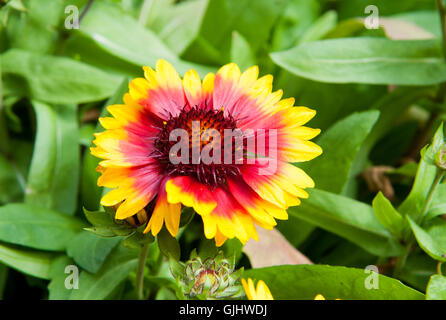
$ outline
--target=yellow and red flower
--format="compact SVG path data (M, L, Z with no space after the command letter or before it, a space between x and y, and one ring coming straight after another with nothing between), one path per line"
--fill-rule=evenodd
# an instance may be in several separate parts
M210 73L201 81L195 70L189 70L182 80L171 64L159 59L154 70L148 67L143 67L145 77L132 80L129 85L129 92L123 96L124 104L112 105L107 108L112 116L99 119L105 132L96 134L92 154L102 159L98 169L102 174L97 184L112 189L101 200L101 205L110 206L120 204L116 214L116 219L125 219L134 215L148 206L154 206L145 231L156 235L164 225L174 237L178 231L182 205L192 207L202 217L205 237L215 239L217 245L223 244L227 238L237 238L244 243L251 238L257 239L255 224L270 230L276 225L275 219L288 219L286 208L300 204L299 198L309 197L304 188L313 188L314 182L303 170L289 163L311 160L322 153L321 148L309 140L318 135L320 130L302 126L315 115L315 111L304 107L294 107L294 98L282 99L282 90L272 92L272 76L268 75L258 78L258 67L254 66L242 73L234 62L223 66L215 75ZM194 122L199 121L199 134L212 129L224 138L227 129L243 131L242 158L235 148L230 155L231 163L171 163L170 158L175 141L171 141L171 132L175 129L185 130L190 136L195 135ZM257 142L254 158L245 144L250 134ZM198 143L200 148L210 147L212 140L201 137ZM264 146L276 142L277 147L273 155L265 151ZM266 158L275 169L271 171L262 159Z

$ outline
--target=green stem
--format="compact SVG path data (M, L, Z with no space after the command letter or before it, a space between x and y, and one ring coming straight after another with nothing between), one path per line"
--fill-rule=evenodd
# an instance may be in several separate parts
M88 11L91 7L94 1L95 0L89 0L85 7L81 13L79 17L79 24L80 24L82 20Z
M437 273L438 275L442 275L442 271L441 266L442 268L442 263L440 260L437 265Z
M412 238L406 246L405 251L403 255L397 258L397 259L393 273L393 277L397 277L401 272L403 268L410 253L411 248L413 244L413 240Z
M440 170L442 171L437 171L436 177L430 189L427 197L424 204L421 215L418 218L417 224L422 224L423 221L427 213L428 212L437 188L441 181L444 176L444 171ZM393 275L394 277L400 274L403 268L410 253L412 247L415 241L414 235L412 235L406 246L405 252L402 256L398 257L394 270Z
M144 271L148 253L149 245L145 244L141 249L139 257L138 270L137 268L136 279L136 293L138 300L144 300Z

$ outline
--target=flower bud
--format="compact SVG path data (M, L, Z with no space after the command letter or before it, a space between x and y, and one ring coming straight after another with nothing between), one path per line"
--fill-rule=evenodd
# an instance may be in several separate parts
M177 266L172 269L172 272L177 279L180 289L186 298L191 299L209 300L218 299L228 299L240 297L244 294L240 282L240 277L243 270L241 269L234 271L235 263L234 259L226 259L221 251L214 257L203 260L193 252L190 259L181 267ZM177 262L177 264L182 264Z

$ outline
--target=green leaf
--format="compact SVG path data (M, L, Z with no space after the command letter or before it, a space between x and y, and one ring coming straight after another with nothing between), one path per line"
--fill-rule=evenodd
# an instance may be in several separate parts
M141 76L141 66L133 64L118 57L113 55L102 47L92 39L85 36L80 33L74 33L74 31L66 41L65 46L65 55L75 60L92 66L105 72L133 78Z
M429 221L438 216L442 215L446 213L446 184L444 183L440 183L437 187L436 191L434 194L432 201L430 205L430 208L423 220L425 222Z
M108 257L104 264L96 274L91 274L86 271L82 271L79 278L79 289L73 290L70 296L70 300L99 300L106 299L113 291L129 274L132 270L136 269L138 262L138 256L136 251L123 248L122 246L117 246Z
M438 216L443 215L446 213L446 203L444 203L434 206L432 206L428 212L427 212L425 217L425 221L428 221Z
M159 233L157 237L159 248L160 250L165 256L175 258L173 259L178 260L180 259L181 251L180 246L177 240L173 237L171 235L166 228L163 228Z
M22 2L22 0L9 0L6 6L10 6L12 8L19 11L26 12L27 10L26 8Z
M243 252L243 244L237 239L228 239L223 245L221 248L223 250L225 258L226 257L234 257L234 259L236 263L241 259Z
M437 262L430 257L421 250L416 250L408 256L407 260L399 276L400 280L416 289L421 291L425 291L430 277L432 274L436 273Z
M439 261L446 262L446 252L445 248L439 243L427 232L417 224L408 216L406 216L407 219L419 245L426 253L434 259ZM445 227L443 231L446 231Z
M146 233L146 234L137 231L131 235L126 238L123 242L123 246L124 246L131 249L136 249L140 250L143 246L147 244L151 244L155 240L151 233Z
M111 227L115 226L115 224L114 220L110 214L104 211L90 211L84 208L84 212L85 216L90 223L95 226Z
M372 129L379 116L379 112L375 110L359 113L355 113L346 118L338 122L328 130L324 132L320 139L316 142L323 148L323 154L309 163L300 165L314 180L317 188L335 193L342 193L351 174L351 170L353 163L356 158L362 144ZM346 131L345 128L352 128Z
M127 62L140 66L145 65L154 66L157 60L162 58L172 63L180 74L184 74L188 69L193 68L202 76L213 70L207 67L182 61L153 33L149 30L143 27L132 17L122 12L115 6L102 2L95 2L90 8L87 14L82 21L82 27L77 31L83 36L92 40L98 45L112 55L118 57Z
M380 117L373 129L371 133L367 138L364 144L364 154L367 154L375 144L389 132L394 125L397 119L412 105L422 98L433 96L434 92L433 87L419 87L415 88L411 87L399 87L382 97L375 102L371 108L380 111Z
M388 175L401 175L406 177L415 178L418 167L418 164L415 162L408 162L395 169L393 169L387 172Z
M91 273L96 273L100 268L110 252L122 239L118 237L110 238L106 238L100 237L90 232L84 231L79 233L68 243L67 250L67 255L71 257L81 267Z
M372 2L365 0L351 0L346 2L341 0L339 3L338 10L342 18L355 17L364 15L364 10L368 5L372 3L378 7L380 16L391 15L397 13L409 11L424 10L433 10L435 7L435 2L428 0L407 0L402 2L398 2L385 0L376 0Z
M84 230L88 231L96 235L103 237L130 236L135 234L136 228L125 221L121 220L114 220L115 211L110 207L105 207L106 211L89 211L84 208L84 213L87 219L94 227L84 228ZM138 240L143 242L145 237ZM151 239L151 235L149 238Z
M437 244L438 246L442 248L442 251L446 251L446 221L443 219L435 219L430 222L428 227L427 230L428 233Z
M300 0L290 0L280 16L274 27L272 39L272 50L277 51L289 48L295 45L297 42L316 19L320 10L320 3L316 0L308 0L304 1Z
M180 261L177 260L172 257L169 257L169 268L172 275L174 279L184 276L185 270L185 264Z
M401 239L405 225L405 221L401 214L396 210L388 199L380 192L379 192L373 201L373 208L376 215L381 224L397 237Z
M73 261L66 256L61 256L54 259L50 267L50 276L51 280L48 286L49 295L48 298L50 300L64 300L68 299L71 293L71 290L76 289L67 289L65 285L65 280L70 275L65 272L67 266L73 265Z
M20 174L15 166L12 161L7 161L9 160L0 153L0 204L15 201L19 201L23 194L22 183Z
M357 18L352 18L354 19L350 19L339 22L332 30L326 34L324 38L328 39L337 38L344 38L353 37L367 30L365 26L363 21Z
M195 215L195 211L193 208L184 206L181 210L180 223L180 228L185 227L192 221Z
M387 89L383 86L376 86L360 84L335 84L316 82L293 75L285 70L281 70L276 84L278 88L282 88L284 92L287 96L296 97L295 105L306 106L316 109L317 115L311 121L311 127L320 128L323 132L336 122L347 117L355 112L360 112L369 110L374 105L375 101L387 93ZM380 110L381 114L384 111Z
M93 101L101 100L111 95L120 83L120 78L116 76L106 73L96 68L68 58L33 53L17 49L11 49L1 55L5 90L6 94L13 94L22 97L24 96L33 99L50 103L75 104Z
M318 18L302 36L298 41L297 44L298 45L309 42L316 41L321 39L331 30L336 26L337 20L337 15L336 11L330 10L332 11L328 11Z
M429 164L434 165L437 163L441 163L441 157L440 152L443 147L445 144L443 124L443 122L436 131L432 140L432 144L425 146L421 153L422 158Z
M435 133L433 138L432 143L433 152L435 153L441 150L441 149L445 143L444 130L444 125L442 122L441 124L437 129Z
M299 247L312 233L317 227L312 224L307 222L300 219L293 215L289 215L288 220L281 221L277 221L277 228L294 247Z
M357 182L355 176L364 170L368 163L369 159L369 155L380 139L384 138L394 126L396 122L405 111L407 109L423 97L428 97L433 95L433 88L429 87L419 87L415 88L411 87L398 87L398 88L382 97L370 107L380 111L380 116L372 130L364 142L353 165L351 178L347 186L346 191L351 190ZM399 207L398 211L402 214L406 213L404 208ZM412 202L414 199L409 201L410 204L407 204L407 209L411 210ZM414 198L418 192L417 190L413 195Z
M0 208L0 240L11 243L27 246L33 248L45 250L60 251L64 250L71 239L82 228L82 223L77 219L58 212L26 204L8 204Z
M118 236L112 231L113 230L109 227L91 227L89 228L84 228L84 230L92 233L101 237L110 237L110 238Z
M425 299L423 294L409 287L405 286L399 281L382 275L366 273L365 270L352 268L328 266L324 265L285 265L256 269L248 270L244 272L243 278L249 277L256 281L263 280L270 289L273 296L276 300L287 299L313 299L317 294L321 294L328 300L340 299L345 300L414 300ZM376 285L379 289L367 289L365 285L370 283ZM371 279L376 275L375 282Z
M16 10L24 11L24 13L17 12L9 16L6 32L10 48L18 48L31 51L37 53L48 53L54 50L56 44L55 39L58 35L56 29L63 16L64 6L62 1L46 0L27 0L24 7L20 1L9 1Z
M433 275L430 279L430 280L427 287L426 294L426 299L429 300L446 300L446 277L445 277L441 275Z
M308 199L303 200L301 205L296 207L292 207L287 210L289 214L334 233L354 243L372 254L383 257L396 256L403 252L403 248L378 221L371 206L358 201L321 190L314 189L308 191L309 195Z
M202 19L209 2L209 0L196 0L192 1L185 1L166 6L165 8L161 8L160 13L153 23L149 23L151 29L157 33L159 37L175 54L180 55L186 50L189 45L195 38L199 31ZM163 1L155 1L152 5L152 7L158 5L168 3Z
M304 44L286 51L270 54L274 62L285 69L297 75L314 80L323 82L342 83L393 84L398 85L428 85L440 83L446 81L446 66L442 56L440 42L429 40L393 40L378 38L347 38L341 39L326 40Z
M50 266L55 255L48 253L43 252L39 252L28 250L18 249L17 247L8 245L0 244L0 262L4 263L12 268L29 275L39 278L45 279L49 279Z
M206 11L202 20L199 32L195 40L182 55L186 59L207 64L215 64L219 65L224 63L228 60L230 51L232 32L236 31L242 35L245 39L249 39L250 46L254 52L257 52L262 45L267 42L268 38L276 20L285 7L288 1L284 0L222 0L220 1L209 1Z
M435 166L429 164L422 158L420 161L415 181L410 192L408 196L399 207L398 210L402 215L408 215L416 221L419 221L419 219L423 213L422 210L430 189L435 179L437 170Z
M84 125L79 128L79 144L88 148L89 147L92 140L93 135L95 131L95 127L93 124L89 123Z
M178 290L176 283L173 279L165 277L151 276L146 276L144 279L144 285L146 288L153 289L159 289L163 287L165 287L174 290Z
M241 70L245 70L255 64L255 58L250 46L246 39L241 35L238 32L234 31L232 35L231 54L230 61L235 63L239 66Z
M35 145L30 170L27 183L26 202L32 204L53 209L69 214L74 214L77 204L77 198L79 174L79 160L80 154L77 138L78 132L76 106L72 105L60 106L51 107L43 103L35 102L33 103L37 118L37 131Z

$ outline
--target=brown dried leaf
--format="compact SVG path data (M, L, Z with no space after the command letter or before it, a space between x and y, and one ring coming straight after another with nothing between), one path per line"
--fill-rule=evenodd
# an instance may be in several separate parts
M388 38L395 40L417 40L430 39L434 38L434 35L427 31L410 22L401 19L391 18L380 18L379 21L380 27L383 28ZM359 19L364 22L366 19Z
M373 166L375 167L370 167L365 170L362 174L368 186L369 191L374 192L381 191L385 197L391 201L395 200L395 195L393 187L389 178L386 174L394 168L387 166Z
M249 240L245 245L243 249L244 253L249 257L252 267L256 268L279 265L313 264L308 258L292 246L279 231L275 229L271 230L267 230L259 227L257 227L258 237L259 235L259 241Z

